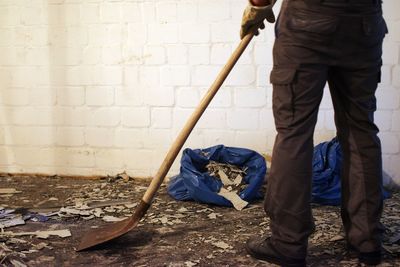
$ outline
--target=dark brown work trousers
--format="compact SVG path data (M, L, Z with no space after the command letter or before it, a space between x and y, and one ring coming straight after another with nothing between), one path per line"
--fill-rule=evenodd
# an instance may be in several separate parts
M377 136L378 130L373 118L376 107L375 91L380 80L382 42L387 30L381 11L381 4L370 0L366 0L361 4L343 0L337 5L340 0L327 0L322 3L318 0L285 0L276 25L276 38L273 52L274 64L270 79L273 86L273 110L277 134L274 147L270 174L267 180L267 191L265 201L265 210L271 221L270 227L272 232L271 240L276 249L291 258L304 258L307 253L308 238L315 228L310 205L313 149L313 135L324 87L328 81L335 113L335 121L338 137L343 153L341 214L347 242L362 252L371 252L380 249L381 241L381 229L380 220L382 209L382 165L380 140Z

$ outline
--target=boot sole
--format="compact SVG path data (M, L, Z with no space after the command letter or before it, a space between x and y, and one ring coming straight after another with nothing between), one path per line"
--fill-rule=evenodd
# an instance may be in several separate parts
M282 266L283 267L306 267L306 261L303 262L289 263L282 260L278 259L274 257L268 256L263 254L259 254L255 253L252 251L246 246L245 248L246 248L247 253L251 255L254 258L263 261L267 261L265 262L271 263Z

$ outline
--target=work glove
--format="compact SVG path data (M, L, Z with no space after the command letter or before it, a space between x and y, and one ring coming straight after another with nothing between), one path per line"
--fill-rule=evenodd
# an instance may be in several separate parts
M275 16L273 12L272 8L276 1L277 0L271 0L269 5L263 6L254 6L249 0L249 4L244 11L242 19L240 35L241 39L243 39L245 35L249 33L253 26L257 27L255 32L255 36L259 34L258 28L263 29L265 28L264 22L265 18L268 22L273 23L275 22Z

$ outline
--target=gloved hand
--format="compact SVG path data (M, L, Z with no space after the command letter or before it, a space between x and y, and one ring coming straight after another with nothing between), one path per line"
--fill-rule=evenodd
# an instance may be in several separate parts
M258 35L258 28L263 29L265 28L264 21L265 19L271 23L275 22L275 16L273 12L272 8L276 1L277 0L271 0L269 5L263 6L256 6L252 5L251 1L249 0L249 4L244 11L242 19L240 35L241 39L248 33L253 26L258 25L255 35Z

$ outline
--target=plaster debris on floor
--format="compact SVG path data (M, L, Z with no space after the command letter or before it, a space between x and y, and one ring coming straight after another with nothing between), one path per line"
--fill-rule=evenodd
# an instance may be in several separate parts
M6 232L1 232L0 235L2 237L7 237L26 236L36 236L37 238L46 239L50 237L51 236L56 236L64 238L65 237L69 237L71 236L71 232L67 229L63 229L63 230L44 231L26 232L14 232L8 231L10 232L4 231Z
M0 188L0 194L10 194L21 193L21 191L18 191L14 188Z
M0 265L11 266L245 266L264 266L263 262L256 261L247 255L244 246L247 239L254 235L264 236L269 234L269 220L265 217L262 200L246 204L246 208L239 211L232 207L224 207L187 201L181 202L175 201L167 194L165 185L162 185L149 210L136 228L122 237L88 251L76 252L75 250L85 232L131 216L150 182L143 180L137 180L123 174L95 180L90 180L61 177L0 176L1 188L13 188L15 193L0 194ZM310 266L359 266L356 255L346 252L346 244L341 223L339 207L312 205L317 230L310 236L308 262ZM393 193L392 198L386 200L382 220L385 229L383 241L384 247L384 262L379 266L399 266L400 248L400 193ZM225 172L231 182L236 180L229 173ZM24 224L17 225L16 220Z

